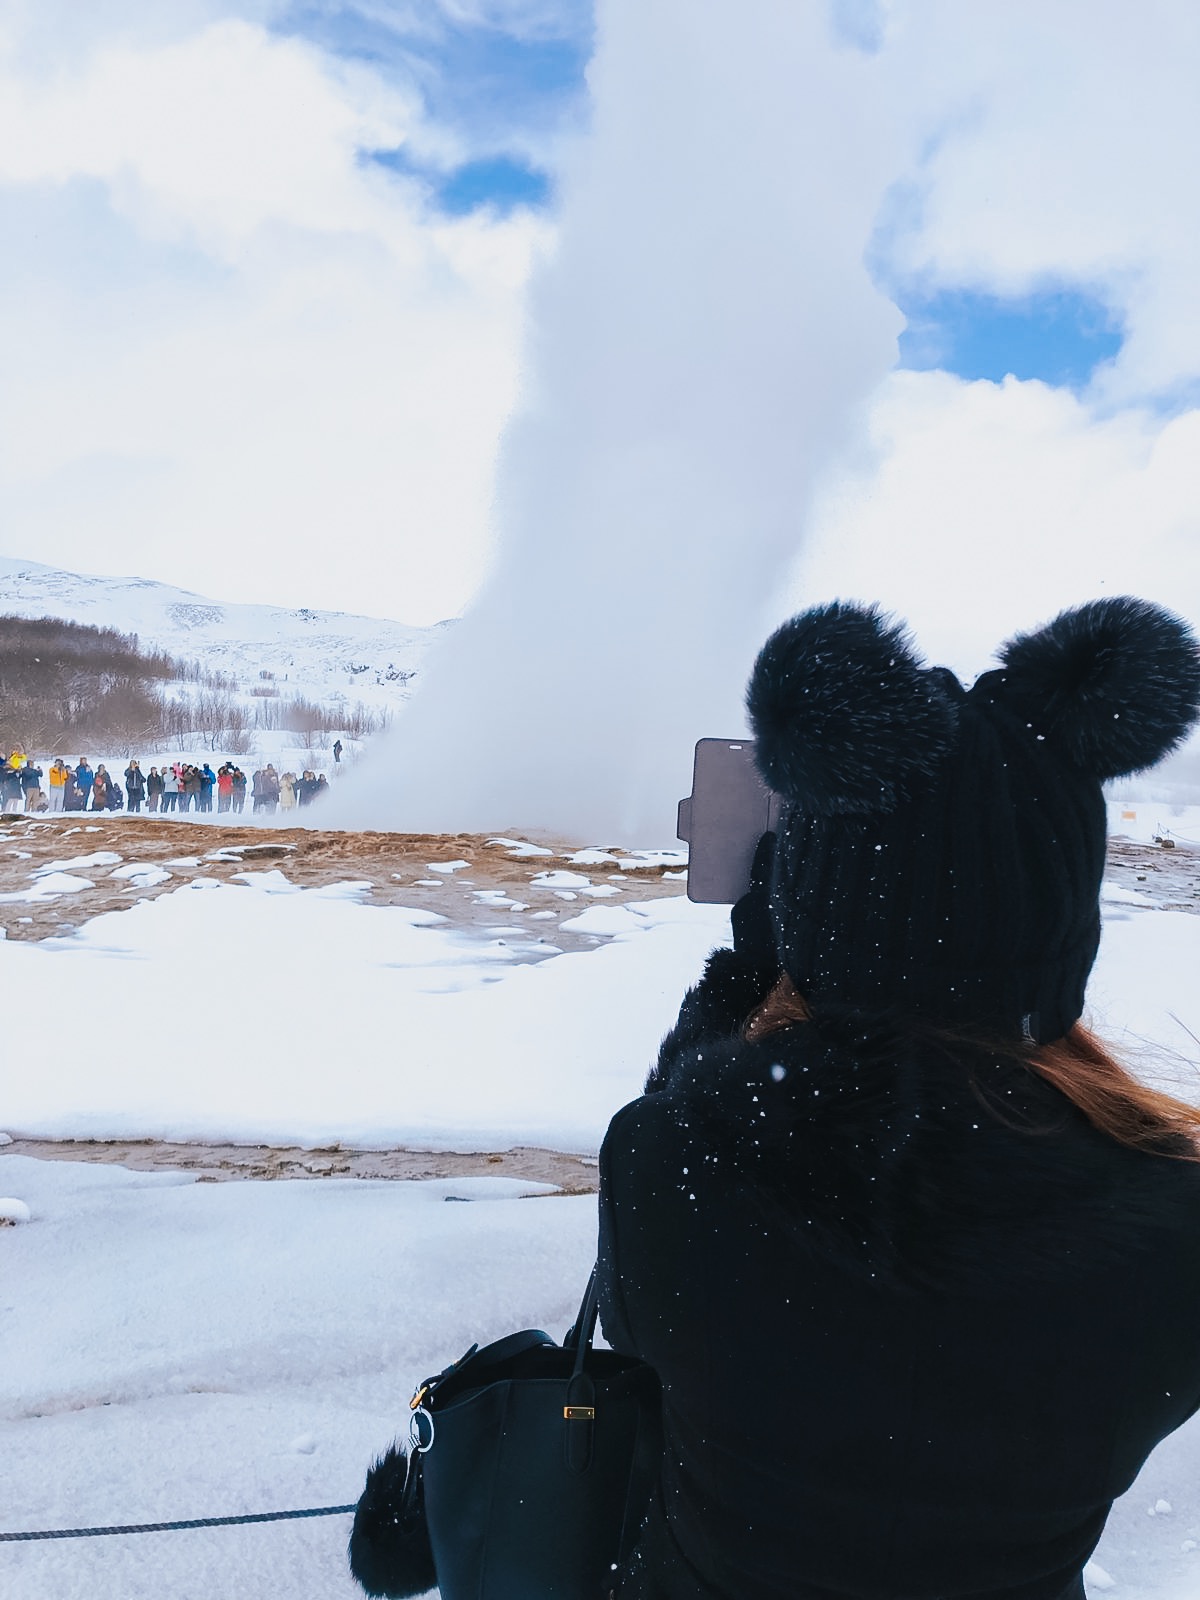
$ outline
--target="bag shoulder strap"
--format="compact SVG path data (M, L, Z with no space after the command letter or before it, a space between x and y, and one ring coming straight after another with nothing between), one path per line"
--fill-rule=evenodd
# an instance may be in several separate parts
M584 1293L577 1319L564 1337L564 1349L575 1351L576 1357L574 1371L577 1376L583 1369L585 1360L592 1347L598 1318L598 1287L596 1269L593 1265Z

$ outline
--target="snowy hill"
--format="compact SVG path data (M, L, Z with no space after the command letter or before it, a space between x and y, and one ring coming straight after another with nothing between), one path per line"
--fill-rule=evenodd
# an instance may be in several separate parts
M450 623L428 628L334 612L221 602L148 579L79 574L16 558L0 557L0 613L31 618L49 616L136 633L139 642L233 679L240 696L277 693L289 699L299 695L329 705L360 703L375 713L391 709L407 698L428 647Z

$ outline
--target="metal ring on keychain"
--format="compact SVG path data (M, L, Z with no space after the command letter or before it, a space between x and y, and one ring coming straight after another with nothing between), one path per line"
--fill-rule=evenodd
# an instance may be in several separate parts
M423 1406L414 1409L410 1414L409 1427L409 1437L410 1447L413 1452L421 1454L427 1453L434 1441L435 1427L432 1414ZM422 1425L419 1419L423 1419L428 1428L428 1438L422 1439Z

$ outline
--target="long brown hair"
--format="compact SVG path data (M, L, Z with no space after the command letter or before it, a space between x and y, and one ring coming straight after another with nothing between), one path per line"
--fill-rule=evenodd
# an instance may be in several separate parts
M1071 1100L1094 1126L1124 1146L1200 1162L1200 1108L1143 1083L1133 1076L1089 1029L1077 1021L1063 1038L1036 1047L1024 1058L1029 1067Z
M1028 1049L1009 1043L987 1045L992 1054L1003 1054L1019 1062L1044 1079L1080 1110L1092 1125L1122 1145L1155 1154L1200 1162L1200 1108L1140 1082L1087 1027L1077 1021L1063 1038ZM742 1035L751 1042L793 1024L812 1020L812 1009L785 973L743 1025ZM980 1041L934 1029L926 1029L932 1041L950 1050L967 1046L979 1049Z

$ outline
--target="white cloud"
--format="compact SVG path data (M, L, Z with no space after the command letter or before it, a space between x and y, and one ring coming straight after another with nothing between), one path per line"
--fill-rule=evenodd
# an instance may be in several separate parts
M559 38L581 32L586 25L588 8L585 0L436 0L446 16L458 25L475 26L483 25L504 30L518 37L529 39Z
M230 19L157 49L121 45L99 50L83 69L45 81L8 81L0 94L0 182L61 184L75 177L93 177L110 185L115 205L147 233L184 234L210 253L233 260L258 228L274 223L323 232L396 233L396 247L403 250L408 219L357 166L358 150L399 145L418 116L416 105L363 70L336 66L301 42L273 38L257 26Z
M1080 399L1037 382L969 383L943 373L896 373L883 385L871 409L871 461L861 460L826 487L781 613L835 597L879 600L913 624L923 654L970 678L993 663L992 651L1005 638L1085 599L1133 592L1200 621L1200 564L1194 559L1200 531L1200 411L1167 420L1134 409L1099 420Z
M428 621L457 611L473 591L483 559L497 440L515 395L525 279L549 231L530 217L448 219L426 212L420 188L359 161L360 148L394 147L422 127L419 106L372 74L241 20L222 20L158 45L107 44L60 73L0 76L0 217L23 246L0 265L0 413L5 443L0 475L8 551L71 566L145 572L221 595L233 584L241 598L307 601Z
M928 285L1019 295L1064 282L1099 292L1124 318L1127 342L1082 398L1035 383L967 383L943 373L893 373L871 404L870 441L859 459L839 467L812 522L787 608L839 593L881 599L912 620L928 652L970 675L988 664L993 647L1013 631L1096 594L1137 591L1200 620L1200 411L1164 416L1155 403L1190 391L1200 376L1200 326L1193 287L1200 278L1200 224L1194 204L1194 151L1200 141L1200 11L1165 0L1132 9L1116 0L1015 0L1004 6L965 6L954 0L894 0L878 62L880 90L924 149L914 158L897 142L896 182L875 249L895 276L916 275Z
M9 70L38 77L53 76L89 60L97 49L123 44L152 48L185 38L212 23L232 17L265 24L287 0L157 0L150 6L143 0L88 0L85 6L74 0L0 0L0 52Z
M891 94L908 103L930 140L927 157L907 178L903 225L887 242L893 267L942 284L1019 294L1060 279L1097 288L1124 317L1129 339L1114 366L1098 383L1096 396L1107 404L1129 402L1191 382L1200 371L1200 318L1196 317L1194 286L1200 274L1200 238L1195 205L1194 153L1200 142L1200 9L1170 0L1131 6L1119 0L1011 0L1005 5L964 5L955 0L912 0L894 10L884 55Z
M465 28L487 27L524 40L556 39L576 35L586 29L590 7L587 0L315 0L315 9L329 19L360 17L397 36L436 38L450 25ZM284 11L284 0L271 0L273 10Z

